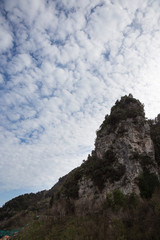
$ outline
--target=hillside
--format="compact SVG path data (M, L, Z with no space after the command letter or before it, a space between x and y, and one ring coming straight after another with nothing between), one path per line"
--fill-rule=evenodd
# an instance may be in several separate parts
M64 181L66 177L67 176L65 176L60 179L58 183L53 186L50 190L46 191L46 190L39 192L35 194L33 193L21 195L9 201L1 208L0 209L0 230L7 229L20 228L24 226L29 222L36 218L36 216L45 215L47 214L47 211L50 207L50 203L52 195L57 192L59 188Z
M155 120L148 120L145 118L144 107L142 103L131 95L120 98L111 109L110 115L106 115L104 120L97 132L97 136L95 142L95 148L85 161L78 167L65 176L59 179L59 182L48 191L43 191L36 194L28 194L15 198L4 205L0 210L0 229L10 229L22 227L29 223L29 227L22 232L22 234L18 235L18 239L32 239L45 239L102 239L158 239L158 231L160 208L159 192L160 184L160 177L159 173L160 159L160 119L159 115ZM150 225L146 232L146 236L140 232ZM134 235L131 237L130 232ZM137 235L133 234L137 231ZM33 237L34 233L37 236ZM153 226L151 223L152 218Z

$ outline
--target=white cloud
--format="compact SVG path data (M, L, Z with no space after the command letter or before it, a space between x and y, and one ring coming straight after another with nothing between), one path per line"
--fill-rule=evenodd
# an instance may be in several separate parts
M26 70L24 69L30 67L32 62L31 58L29 54L19 54L14 57L12 59L9 63L7 67L8 67L8 73L12 75L12 74L16 74L20 72Z
M2 53L9 49L11 46L12 48L12 43L13 39L12 36L12 32L10 30L9 25L4 18L0 15L0 52Z
M4 83L4 79L2 74L0 74L0 84L3 84Z
M144 103L148 117L155 117L159 112L160 99L159 94L159 80L160 72L159 68L160 52L159 40L160 36L159 26L160 22L160 8L158 0L152 1L146 0L141 1L137 0L132 2L125 0L106 1L94 0L76 1L72 0L51 1L29 0L25 2L21 0L11 1L7 0L2 3L1 17L2 43L0 49L3 53L0 62L1 69L0 82L0 102L1 106L0 125L0 151L1 157L0 168L2 172L0 187L5 189L24 188L49 188L61 176L81 163L94 147L95 132L114 103L122 95L132 93ZM3 13L7 10L7 16Z

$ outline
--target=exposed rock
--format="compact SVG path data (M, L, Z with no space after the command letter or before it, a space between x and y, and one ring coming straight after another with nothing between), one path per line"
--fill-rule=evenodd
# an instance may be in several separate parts
M72 186L72 180L77 190L75 199L70 195L66 195L66 199L70 202L74 211L78 215L85 214L88 212L99 210L104 202L106 202L107 194L112 193L114 189L120 189L122 193L126 195L134 192L140 196L140 192L138 184L138 179L145 169L150 173L154 173L158 178L158 167L155 160L154 147L150 135L150 127L145 118L143 105L130 95L121 98L121 100L116 102L115 106L111 110L111 115L107 115L99 130L97 132L97 137L95 143L95 149L84 164L83 163L79 169L78 168L74 179L74 175L68 180L69 184L68 186ZM57 209L65 215L67 210L60 203L61 199L65 200L65 183L60 192L59 206L55 205L53 200L53 209Z

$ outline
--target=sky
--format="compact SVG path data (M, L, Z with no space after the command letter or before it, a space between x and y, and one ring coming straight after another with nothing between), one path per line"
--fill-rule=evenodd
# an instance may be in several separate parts
M146 118L155 118L160 111L160 66L160 0L154 0L33 0L0 0L0 206L10 199L20 194L38 191L51 188L60 178L74 168L80 165L83 161L94 148L94 143L96 136L96 131L104 119L105 115L110 113L110 109L121 96L131 93L145 105Z

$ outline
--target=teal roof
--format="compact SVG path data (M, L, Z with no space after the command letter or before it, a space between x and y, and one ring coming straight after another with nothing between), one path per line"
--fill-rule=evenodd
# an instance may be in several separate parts
M2 237L6 235L11 236L12 236L20 231L20 229L16 229L14 230L0 230L0 237Z

